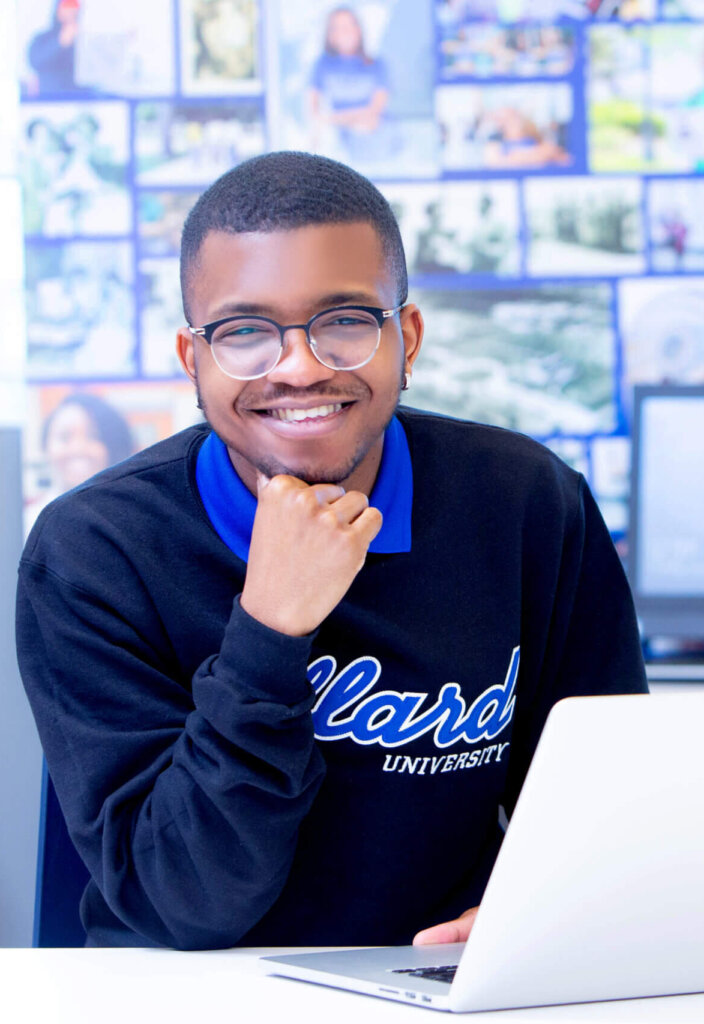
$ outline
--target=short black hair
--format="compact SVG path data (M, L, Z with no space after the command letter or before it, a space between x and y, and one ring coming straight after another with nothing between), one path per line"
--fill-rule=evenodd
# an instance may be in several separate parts
M314 224L369 223L377 233L397 287L396 302L400 304L406 301L408 289L406 261L398 224L387 200L369 180L343 163L322 156L296 151L267 153L244 162L217 179L198 200L186 219L182 234L180 272L184 312L190 324L187 293L192 270L206 236L212 231L238 233L289 230Z

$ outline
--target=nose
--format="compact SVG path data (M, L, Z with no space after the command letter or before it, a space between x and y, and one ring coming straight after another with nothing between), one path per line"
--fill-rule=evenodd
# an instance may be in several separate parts
M334 376L336 371L325 366L315 357L308 343L305 330L297 327L286 331L284 335L284 348L280 360L274 369L269 372L267 379L275 383L285 383L298 387L304 387L330 379Z

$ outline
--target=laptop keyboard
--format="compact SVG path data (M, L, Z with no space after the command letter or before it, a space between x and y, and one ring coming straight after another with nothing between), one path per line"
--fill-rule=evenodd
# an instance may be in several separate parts
M450 984L453 980L457 969L457 965L448 965L446 966L424 967L392 970L390 973L404 974L415 977L420 977Z

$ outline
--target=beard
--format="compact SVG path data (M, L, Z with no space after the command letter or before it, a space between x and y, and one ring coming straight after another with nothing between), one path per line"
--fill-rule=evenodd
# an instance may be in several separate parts
M333 465L323 466L312 464L307 466L299 463L294 466L285 463L266 451L258 452L243 451L216 428L211 419L196 376L195 384L198 407L211 428L230 452L231 460L233 453L269 478L281 474L293 476L308 485L325 484L341 484L348 479L364 460L378 439L378 435L362 437L356 449L346 455ZM401 383L400 381L395 401L383 426L382 433L386 430L398 407L400 401ZM288 388L285 384L280 390L281 396L292 397L303 394L305 389ZM318 387L313 391L323 399L334 400L335 396L332 392L321 394Z
M361 443L356 451L348 457L346 461L330 467L326 467L298 465L293 467L265 454L256 457L246 456L249 462L269 478L281 474L289 475L297 478L308 485L325 484L341 484L348 479L363 461L376 439L371 439L366 443ZM243 453L237 452L244 457Z
M355 450L347 454L333 465L305 464L289 465L267 452L245 452L218 430L209 416L207 405L196 375L195 380L196 402L211 429L221 440L230 454L230 459L234 465L233 455L244 460L270 478L279 474L296 477L309 485L320 483L344 483L362 463L396 414L399 405L404 374L402 366L394 403L380 433L361 437ZM279 397L294 397L306 393L306 389L279 385L276 390ZM317 388L311 388L307 393L319 394L321 401L335 401L335 393L328 390L323 393ZM360 385L359 398L367 394L366 385ZM258 399L254 398L249 402L254 408Z

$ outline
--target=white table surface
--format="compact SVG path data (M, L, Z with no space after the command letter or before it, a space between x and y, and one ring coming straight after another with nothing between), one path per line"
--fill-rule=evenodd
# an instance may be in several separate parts
M368 1024L406 1022L417 1024L466 1019L475 1024L562 1024L566 1022L627 1022L633 1024L704 1022L704 994L455 1015L266 975L257 956L286 951L245 949L205 952L183 952L137 949L0 949L0 1019L8 1024L177 1024L267 1024L279 1021L294 1024Z

